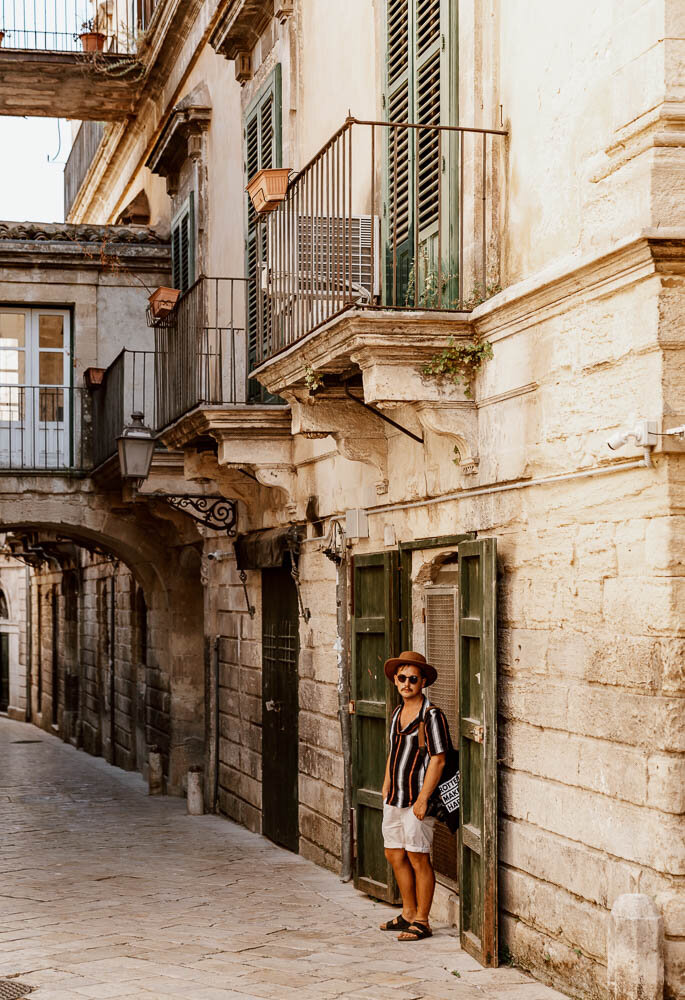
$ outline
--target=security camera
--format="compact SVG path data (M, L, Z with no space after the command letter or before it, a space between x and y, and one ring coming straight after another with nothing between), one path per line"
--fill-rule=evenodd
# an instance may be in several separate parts
M607 441L607 446L612 450L617 450L624 446L630 438L634 439L636 445L645 448L650 448L655 446L657 442L657 423L654 421L639 421L633 427L623 428L611 436Z
M612 450L617 450L624 446L627 442L629 435L626 431L619 431L612 435L606 442L608 447Z

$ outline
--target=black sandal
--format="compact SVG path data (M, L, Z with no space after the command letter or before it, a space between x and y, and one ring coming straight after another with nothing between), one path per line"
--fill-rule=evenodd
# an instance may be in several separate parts
M418 941L432 936L432 931L428 925L414 920L406 929L403 933L412 936L404 937L398 937L398 941Z
M393 919L381 925L380 928L383 931L405 931L411 926L411 922L406 920L401 913Z

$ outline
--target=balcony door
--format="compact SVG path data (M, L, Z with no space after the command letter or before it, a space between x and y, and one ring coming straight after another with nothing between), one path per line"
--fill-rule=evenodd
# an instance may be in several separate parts
M71 336L69 311L56 309L0 307L0 468L63 468L70 464L71 450L70 417Z
M457 139L455 133L441 132L434 126L458 125L456 56L457 45L456 3L452 0L386 0L386 72L384 102L386 121L396 124L410 123L420 127L411 129L391 126L386 131L385 198L386 237L385 304L401 306L414 304L427 307L436 305L438 272L442 286L442 299L451 298L452 287L456 282L456 197L450 180L456 167Z

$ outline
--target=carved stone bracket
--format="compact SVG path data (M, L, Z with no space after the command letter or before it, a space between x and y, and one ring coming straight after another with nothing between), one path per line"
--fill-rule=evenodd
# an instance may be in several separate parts
M310 397L304 392L286 393L292 412L292 433L312 437L332 436L340 454L349 460L370 465L376 472L380 483L388 480L387 455L387 442L382 422L379 418L359 407L345 396L344 391L335 389L326 392L324 397Z
M479 468L478 433L478 413L474 402L454 403L443 403L421 402L416 405L415 410L423 430L453 438L459 454L458 466L464 475L475 475Z

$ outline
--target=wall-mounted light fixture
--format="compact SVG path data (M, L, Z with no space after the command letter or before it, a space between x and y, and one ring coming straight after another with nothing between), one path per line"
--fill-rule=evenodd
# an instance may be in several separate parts
M155 449L156 437L152 430L143 423L143 414L138 411L131 414L131 422L125 426L117 441L121 477L136 490L149 475ZM235 535L237 526L237 506L235 501L221 496L172 494L155 491L149 495L150 499L159 499L184 512L203 525L217 531L225 531L230 536Z

